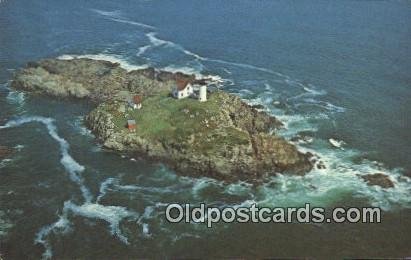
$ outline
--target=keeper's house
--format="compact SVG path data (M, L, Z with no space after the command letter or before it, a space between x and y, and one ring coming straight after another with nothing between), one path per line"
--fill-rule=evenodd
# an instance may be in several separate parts
M176 85L172 92L173 97L180 99L188 97L192 95L194 91L193 88L193 86L186 80L185 80L180 79L176 80Z

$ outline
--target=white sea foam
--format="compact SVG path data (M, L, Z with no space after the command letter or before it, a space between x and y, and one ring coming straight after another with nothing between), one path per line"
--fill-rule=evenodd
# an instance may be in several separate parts
M180 50L181 50L182 47L177 44L173 43L173 42L160 39L156 37L157 33L155 32L149 32L151 33L147 33L146 35L153 46L157 47L160 46L165 46L174 47Z
M13 91L11 90L8 94L6 99L9 104L18 105L24 105L25 101L25 93L23 92Z
M120 64L121 67L128 71L137 70L146 68L150 67L147 64L139 65L132 64L130 63L119 55L109 54L97 54L77 55L73 55L65 54L67 55L62 55L56 58L63 60L71 60L77 58L86 58L94 60L103 60L111 62Z
M329 143L333 146L337 148L339 148L343 149L342 146L343 144L344 146L345 142L340 140L336 140L336 139L331 138L327 140L329 141Z
M313 115L291 114L292 115L282 114L280 115L276 115L276 119L277 118L284 124L284 128L279 131L279 134L281 134L284 136L291 136L295 135L299 132L304 131L316 131L318 130L317 126L312 123L309 122L310 119L322 119L327 116L322 114Z
M245 197L244 201L226 203L225 206L231 206L235 207L251 205L255 203L259 206L278 207L302 206L306 203L310 203L314 206L320 206L325 207L339 202L344 197L351 196L368 199L371 206L382 208L384 210L390 210L397 207L406 207L411 208L411 199L409 195L411 191L411 179L403 176L395 170L391 171L383 171L395 184L395 188L384 189L378 186L368 186L359 176L370 173L375 173L377 170L367 165L354 165L350 163L343 162L337 158L327 158L321 157L325 162L327 169L321 170L315 169L305 176L279 175L272 177L270 181L254 188L248 185L232 184L225 186L224 193L238 195ZM205 182L199 182L203 185Z
M133 25L147 29L155 29L155 27L147 24L130 20L123 16L122 12L119 10L111 11L107 11L96 9L89 9L92 11L113 21L128 24Z
M92 9L90 10L104 16L115 17L120 17L122 14L123 13L119 10L109 11L105 11L97 9Z
M2 168L8 165L15 160L8 158L4 158L6 159L0 160L0 168Z
M131 20L119 18L113 18L110 20L114 21L127 24L139 26L145 28L151 29L155 29L155 27L153 26L138 22L136 22Z
M36 235L35 239L35 243L40 243L45 247L45 251L43 254L43 259L49 259L53 257L52 248L49 242L46 238L52 232L65 233L70 230L71 223L68 219L68 214L70 213L87 218L105 220L109 225L111 234L116 237L125 244L129 244L128 239L121 231L120 226L121 221L127 218L132 219L143 226L143 230L142 231L145 236L150 236L148 229L148 225L142 222L142 218L148 218L150 213L148 208L141 218L137 218L140 216L135 212L120 206L107 206L98 203L106 194L109 186L118 182L118 180L114 178L109 178L100 184L99 194L96 199L96 203L93 203L87 200L83 205L77 205L71 201L65 201L63 209L63 213L56 222L42 227Z
M86 187L83 182L84 182L81 174L85 168L72 158L68 151L69 151L69 145L67 141L63 138L58 135L56 126L54 124L54 119L50 118L43 117L37 116L31 116L29 117L22 117L18 119L8 121L4 126L0 126L0 129L15 127L28 123L36 122L44 124L47 128L49 134L53 139L59 143L60 148L61 158L60 162L64 167L69 176L72 181L78 184L83 196L86 201L91 201L92 197L91 193Z
M99 193L98 197L96 199L97 204L106 194L109 187L111 185L118 182L118 180L114 178L109 178L102 182L100 186Z
M64 60L72 60L74 59L76 55L63 54L65 55L61 55L57 57L57 59Z
M137 222L142 228L142 235L145 237L151 237L152 235L150 232L150 227L148 223L146 223L144 222L155 217L156 216L155 212L155 208L156 210L157 206L147 206L144 211L144 212L139 218Z
M327 92L324 90L319 90L315 89L311 84L310 87L306 86L303 86L303 88L305 91L315 95L325 95Z
M119 55L109 54L98 54L76 55L70 55L66 54L58 57L58 59L65 60L71 60L77 58L86 58L96 60L103 60L111 62L120 64L120 66L128 71L143 69L150 67L146 64L142 65L135 65L130 63ZM218 75L205 75L191 67L178 66L174 65L170 65L160 69L166 71L173 72L173 73L177 72L181 72L187 74L194 74L197 79L210 79L211 83L215 84L220 85L227 82Z
M147 45L139 47L138 51L136 55L139 56L140 56L146 52L151 46L152 45Z
M232 74L232 72L226 68L222 68L224 72L225 72L230 75Z
M196 68L191 67L172 65L171 65L164 67L160 69L162 70L174 73L179 72L186 74L193 74L198 79L208 79L211 81L208 83L212 84L221 85L223 84L227 81L221 77L217 75L208 75L204 74L199 70L194 69Z
M14 148L19 151L21 151L24 147L25 149L25 146L20 144L18 146L17 144Z
M324 90L318 90L314 88L315 87L310 88L306 86L301 84L301 88L305 91L295 96L287 98L287 100L295 100L308 97L321 96L325 95L327 92Z
M83 116L78 116L72 123L72 124L76 131L80 133L82 135L86 136L93 137L92 131L88 129L88 128L84 126L84 120Z
M306 105L316 106L332 112L340 113L345 112L345 108L343 107L332 104L330 102L318 100L311 98L304 98L301 102L295 105L297 107L303 106Z
M113 186L112 189L119 192L131 192L135 193L136 192L140 192L145 195L160 194L169 194L178 193L178 190L175 190L169 187L164 187L144 186L133 185L131 184L125 185L121 185L117 183L110 183L114 185Z
M43 260L44 259L51 259L53 255L52 252L52 248L50 244L46 239L47 236L52 232L61 231L59 232L65 233L69 231L70 229L70 223L66 216L65 212L64 211L64 215L60 216L59 217L57 221L49 225L42 227L39 232L37 232L35 239L35 243L37 243L41 244L45 247L45 251L42 255Z
M270 181L257 186L241 183L228 184L207 178L194 179L187 177L182 177L177 180L190 184L189 189L194 201L202 202L207 198L210 187L216 197L227 198L227 193L243 200L223 200L218 203L228 206L242 206L256 203L260 206L300 206L306 203L325 207L339 202L344 198L353 196L363 199L367 199L372 206L380 207L384 210L390 210L399 207L406 207L411 208L411 179L401 174L401 169L387 169L382 164L364 161L359 163L352 162L352 158L357 157L362 153L358 151L346 148L345 150L335 149L330 149L327 141L318 139L313 141L310 148L299 146L299 150L303 152L310 152L316 155L326 167L325 169L314 169L304 176L279 175L272 177ZM378 172L385 174L395 183L395 187L387 189L376 186L370 186L359 176Z
M206 58L206 60L211 62L234 66L242 68L254 70L267 73L270 74L276 75L278 74L274 71L273 70L262 67L257 66L248 64L235 62L227 61L219 59Z
M176 49L186 54L186 55L194 57L196 59L201 61L208 60L208 59L190 51L186 49L180 45L175 43L171 41L164 40L157 37L157 33L155 32L149 32L151 33L147 33L146 35L153 46L156 47L162 46L169 47Z
M326 169L315 169L300 180L295 180L299 177L282 176L282 179L278 179L287 187L295 190L290 196L281 198L287 201L295 195L294 201L298 201L298 196L305 199L322 204L326 204L337 201L344 195L351 195L366 198L370 201L371 205L380 207L387 211L395 207L411 207L411 199L409 195L411 191L411 179L402 175L400 169L387 169L383 167L381 163L377 164L372 164L365 161L360 163L352 163L351 158L360 152L351 149L341 150L332 150L328 149L325 144L312 149L300 147L303 152L310 152L319 156L320 160L324 162ZM395 188L384 189L378 186L369 186L359 176L372 173L381 172L391 178L395 184Z
M111 234L117 236L124 244L129 244L128 239L125 235L123 235L120 229L120 222L126 218L137 219L139 215L135 212L127 210L125 207L117 206L106 206L96 203L86 203L79 206L75 204L70 201L64 203L64 208L69 210L75 214L81 216L94 219L98 219L106 221L110 226Z
M175 43L171 41L161 39L157 37L157 33L155 32L151 32L146 34L146 35L154 47L163 46L174 48L184 53L189 56L191 56L198 60L202 61L206 61L215 63L219 63L221 64L234 66L247 69L255 70L275 75L283 75L279 73L269 69L253 65L242 63L227 61L224 60L205 57L202 56L186 49L180 45Z

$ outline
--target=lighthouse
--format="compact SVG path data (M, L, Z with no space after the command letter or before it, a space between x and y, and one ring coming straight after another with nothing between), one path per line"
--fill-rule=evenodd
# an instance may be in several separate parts
M198 99L200 102L204 102L207 101L207 86L205 85L201 85L199 89L199 94Z

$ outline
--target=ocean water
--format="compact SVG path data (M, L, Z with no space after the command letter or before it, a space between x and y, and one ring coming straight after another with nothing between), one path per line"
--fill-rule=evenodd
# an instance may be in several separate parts
M11 225L0 238L0 256L6 259L37 258L112 258L149 257L264 257L305 256L325 259L360 256L410 256L411 198L411 41L411 3L405 0L391 1L299 1L248 0L230 1L160 1L156 0L114 1L18 1L0 0L0 144L17 148L14 154L0 163L0 215ZM84 101L59 100L17 92L9 88L13 73L29 61L49 57L72 58L77 56L116 61L129 70L149 66L165 69L212 76L219 80L221 89L240 96L249 103L265 105L267 112L282 120L286 127L277 133L289 139L302 131L311 137L308 142L298 144L301 150L313 152L321 157L327 168L323 170L316 169L303 177L278 176L260 185L239 182L228 184L206 178L196 179L180 176L163 165L132 158L105 150L84 126L83 117L94 106ZM224 207L256 203L260 206L300 206L307 202L328 208L339 206L377 206L384 209L383 224L219 224L209 230L202 224L169 224L164 217L165 204L175 202ZM396 183L396 187L388 190L367 186L357 175L378 172L388 174ZM330 145L329 138L342 143L340 148Z

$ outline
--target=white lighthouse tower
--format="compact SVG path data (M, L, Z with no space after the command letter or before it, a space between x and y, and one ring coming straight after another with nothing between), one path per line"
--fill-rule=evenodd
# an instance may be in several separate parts
M201 85L199 89L199 94L198 99L200 102L204 102L207 101L207 86L205 85Z

